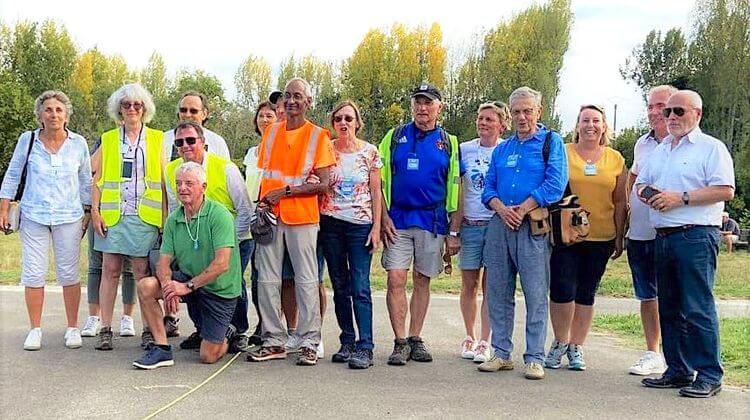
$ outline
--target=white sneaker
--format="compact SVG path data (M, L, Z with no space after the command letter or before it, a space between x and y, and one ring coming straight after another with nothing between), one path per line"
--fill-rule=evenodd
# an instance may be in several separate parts
M473 359L473 363L483 363L490 359L491 355L491 348L488 342L481 340L477 345L474 351L475 355Z
M37 327L30 330L26 338L23 346L24 350L34 351L35 350L39 350L41 347L42 332L41 328Z
M317 358L319 359L323 359L325 356L324 345L322 340L322 338L317 347Z
M100 318L97 316L88 316L80 335L83 337L93 337L97 336L101 327Z
M473 360L475 356L475 347L476 343L472 337L467 335L465 339L461 342L460 353L463 359Z
M662 355L656 352L646 351L638 361L627 370L630 374L643 376L655 374L661 374L665 372L667 367L663 359Z
M66 347L72 349L80 348L82 345L81 331L77 328L73 327L68 327L64 336L65 344Z
M122 337L128 337L135 336L134 322L132 318L127 315L123 315L121 319L120 326L120 331L119 335Z
M299 352L301 342L301 338L295 334L291 334L293 335L290 335L285 345L286 352L289 353L294 353Z

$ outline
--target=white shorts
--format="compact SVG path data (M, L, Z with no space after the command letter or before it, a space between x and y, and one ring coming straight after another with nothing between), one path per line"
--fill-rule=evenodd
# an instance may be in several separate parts
M62 286L68 286L78 284L80 280L79 273L79 254L82 231L82 218L75 222L52 226L43 225L22 217L19 232L21 237L22 247L22 269L21 282L24 286L37 288L45 286L49 266L49 250L51 245L54 253L57 283Z

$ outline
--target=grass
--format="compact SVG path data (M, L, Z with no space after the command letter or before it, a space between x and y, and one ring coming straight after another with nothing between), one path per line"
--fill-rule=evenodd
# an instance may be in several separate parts
M714 291L715 296L720 299L750 299L750 283L747 279L747 267L750 267L750 253L744 250L740 250L730 254L723 252L720 255ZM600 285L598 295L602 296L625 297L633 297L631 274L627 261L627 257L624 253L620 259L610 262ZM21 249L19 235L15 234L7 236L0 235L0 284L19 284L21 270ZM459 294L461 287L460 272L457 259L453 260L453 272L450 276L443 274L432 281L432 290L439 293ZM371 274L371 282L373 290L383 291L386 287L386 274L380 263L380 251L373 258ZM87 241L84 240L81 247L81 278L84 283L86 279ZM50 274L50 279L54 281L54 269Z
M724 382L728 384L745 387L750 387L750 317L742 318L726 318L720 319L721 357L725 373ZM622 339L627 346L638 349L643 348L644 342L641 323L639 315L599 315L594 318L593 330L613 334Z

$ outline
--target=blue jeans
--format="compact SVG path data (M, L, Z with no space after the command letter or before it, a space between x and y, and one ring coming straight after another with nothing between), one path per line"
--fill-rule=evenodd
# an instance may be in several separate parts
M526 350L523 356L525 363L535 362L542 364L545 354L545 344L548 314L548 293L550 286L550 261L551 249L547 235L535 236L531 234L528 218L524 221L518 231L510 230L498 216L494 216L488 225L484 255L487 277L486 283L489 314L492 332L492 345L497 356L508 361L513 350L512 335L514 325L516 278L519 274L526 306Z
M668 367L665 375L669 377L688 376L697 371L696 380L713 384L721 384L723 370L720 363L720 347L719 326L712 292L717 264L717 257L720 238L718 228L712 227L694 227L666 236L657 235L655 252L658 289L658 302L664 354Z
M627 251L628 261L632 274L635 297L640 301L648 301L657 299L658 293L654 254L655 240L627 240Z
M249 263L250 258L253 253L255 242L251 239L246 239L239 242L239 246L241 267L241 294L238 298L236 307L231 322L232 325L236 327L238 334L242 334L248 331L249 327L248 314L248 297L246 287L246 282L244 274Z
M356 343L356 348L370 350L374 348L372 325L372 302L369 276L372 257L370 253L371 247L365 246L372 224L355 224L327 216L321 216L321 229L319 233L334 292L335 313L341 332L339 337L342 345L354 345L356 337L352 313L356 319L359 339Z

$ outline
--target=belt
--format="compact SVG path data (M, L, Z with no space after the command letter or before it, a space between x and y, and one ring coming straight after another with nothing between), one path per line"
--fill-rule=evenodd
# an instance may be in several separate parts
M703 225L687 224L689 225L684 225L672 227L667 227L655 228L657 235L661 237L664 237L696 227L717 227L710 225Z
M462 225L473 226L486 226L489 224L489 220L471 220L464 218L462 221Z

